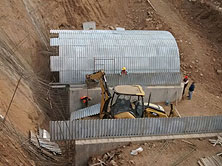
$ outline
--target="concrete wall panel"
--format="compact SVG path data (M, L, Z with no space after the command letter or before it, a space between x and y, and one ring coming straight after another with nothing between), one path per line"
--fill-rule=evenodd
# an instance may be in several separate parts
M173 102L177 100L181 100L182 96L183 84L179 85L181 86L153 86L143 87L144 91L146 94L145 98L145 102L149 101L148 100L149 95L151 92L151 102L155 103L164 102L166 101ZM89 105L92 105L100 103L101 99L101 90L98 86L98 88L89 89L87 90L86 86L82 85L82 86L75 87L77 86L71 86L69 93L70 112L72 112L82 108L82 105L80 99L81 96L88 96L92 97L92 99L89 103ZM110 91L112 91L112 88L110 88Z

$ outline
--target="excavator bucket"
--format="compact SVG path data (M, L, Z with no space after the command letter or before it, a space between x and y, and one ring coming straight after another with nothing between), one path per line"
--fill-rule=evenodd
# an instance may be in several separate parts
M86 74L85 84L86 82L87 88L93 88L98 86L99 83L100 82L93 79L90 79Z

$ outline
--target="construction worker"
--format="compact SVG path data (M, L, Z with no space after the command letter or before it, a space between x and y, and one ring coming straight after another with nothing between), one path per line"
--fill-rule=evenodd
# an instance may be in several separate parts
M91 99L91 97L87 96L82 96L80 99L83 105L83 107L88 107L88 103Z
M188 77L187 75L186 75L183 80L184 86L183 90L183 94L184 96L185 90L189 82Z
M192 82L191 86L189 87L189 91L188 96L189 100L191 100L193 92L195 88L195 82Z
M123 67L121 71L121 74L119 75L127 75L128 73L126 69L126 67Z

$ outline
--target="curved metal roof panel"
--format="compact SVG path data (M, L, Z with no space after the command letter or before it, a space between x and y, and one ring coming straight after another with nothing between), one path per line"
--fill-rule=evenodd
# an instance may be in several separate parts
M130 74L135 75L142 74L147 77L147 74L157 75L162 73L169 74L169 78L175 72L178 77L176 80L174 75L169 83L170 78L164 81L165 77L153 77L153 79L161 79L156 81L149 78L149 81L144 81L145 85L149 85L150 81L159 85L162 81L165 84L180 84L180 62L178 46L175 39L171 33L166 31L150 31L132 30L134 31L126 30L55 30L51 30L50 33L58 33L59 38L51 38L50 45L59 47L59 56L51 56L50 61L50 65L51 71L60 71L60 83L84 83L85 74L88 74L100 69L104 69L106 73L110 75L110 79L112 82L112 75L115 79L119 79L115 75L119 73L122 67L125 66ZM128 84L127 79L123 82L118 80L113 80L115 82L121 82L121 84ZM143 84L138 82L138 84Z

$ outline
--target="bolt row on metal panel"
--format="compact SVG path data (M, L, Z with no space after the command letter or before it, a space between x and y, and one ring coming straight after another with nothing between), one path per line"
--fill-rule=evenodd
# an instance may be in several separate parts
M63 121L50 121L50 132L51 140L53 141L74 140L102 138L128 137L144 136L161 135L172 135L183 134L196 133L194 134L203 133L207 133L222 132L222 116L213 116L209 117L194 117L172 118L153 118L131 119L122 119L90 120L85 120Z

